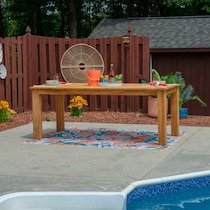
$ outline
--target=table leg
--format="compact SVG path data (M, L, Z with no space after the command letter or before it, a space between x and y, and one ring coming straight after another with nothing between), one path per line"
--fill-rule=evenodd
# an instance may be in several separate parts
M176 87L176 91L175 92L171 94L171 135L176 136L180 135L179 134L179 87Z
M167 121L166 104L166 95L165 91L158 91L158 95L157 93L158 99L158 142L160 145L164 145L167 144Z
M39 91L33 90L32 93L32 108L33 124L33 138L37 139L41 139L42 137L42 96L37 92Z
M63 131L64 129L64 95L56 95L56 119L57 127L57 131Z

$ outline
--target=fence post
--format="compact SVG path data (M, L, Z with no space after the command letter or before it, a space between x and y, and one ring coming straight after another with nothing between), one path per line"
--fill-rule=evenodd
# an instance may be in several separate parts
M143 50L142 57L143 62L142 65L143 70L142 73L142 78L147 79L149 82L150 76L150 55L149 38L147 37L143 37L144 44L143 45L142 52ZM144 96L143 98L142 105L142 110L145 114L148 110L148 96Z
M32 100L30 89L29 89L32 85L33 83L31 75L32 68L31 57L31 34L31 30L29 26L28 25L26 29L26 33L23 37L22 35L23 49L23 56L25 56L25 59L23 59L23 67L24 75L23 73L24 89L24 110L31 110L32 108L32 104L31 100Z
M124 38L123 36L124 49L125 53L124 55L125 65L124 70L126 81L126 82L131 83L136 83L136 67L134 67L136 56L133 55L134 49L136 46L133 45L135 44L134 42L135 40L132 34L132 31L130 26L129 25L127 34ZM139 107L139 101L137 96L127 96L127 107L126 111L130 112L133 111L138 111ZM138 66L137 68L139 68Z

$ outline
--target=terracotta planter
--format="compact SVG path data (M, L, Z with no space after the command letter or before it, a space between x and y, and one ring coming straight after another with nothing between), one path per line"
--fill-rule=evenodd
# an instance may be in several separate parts
M158 114L158 103L157 98L154 98L150 96L149 98L148 96L148 116L157 118ZM166 110L166 114L168 114L168 98L166 101L166 108L167 106Z

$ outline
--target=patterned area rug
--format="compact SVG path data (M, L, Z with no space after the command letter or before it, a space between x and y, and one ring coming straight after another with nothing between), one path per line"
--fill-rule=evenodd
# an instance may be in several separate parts
M60 132L52 132L46 135L43 139L39 140L30 139L25 141L25 143L32 144L58 145L84 146L104 148L116 148L129 149L152 150L160 150L167 149L179 140L186 132L180 132L179 137L167 135L167 145L164 146L158 145L158 136L157 132L154 132L142 130L121 129L99 128L84 128L86 129L78 128L72 128L72 127Z

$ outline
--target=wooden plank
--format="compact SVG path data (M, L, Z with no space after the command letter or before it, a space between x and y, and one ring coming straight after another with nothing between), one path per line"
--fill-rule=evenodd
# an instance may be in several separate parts
M91 111L97 111L98 109L98 103L99 97L97 96L90 96L90 99L91 103L89 103L89 107ZM95 48L96 48L96 39L88 39L87 41L89 42L89 46L90 45Z
M132 53L131 60L131 81L129 82L135 83L139 83L138 77L139 75L139 69L140 69L143 67L139 65L139 59L136 58L142 57L143 52L140 52L138 46L139 46L139 42L138 37L132 35L132 41L131 46L132 44L132 50L131 55ZM131 111L134 111L139 110L140 105L139 104L139 97L130 97L130 103L133 105L130 107ZM135 68L138 66L140 68Z
M171 135L176 136L180 135L179 134L179 109L176 108L179 107L179 87L177 87L177 91L176 91L172 94L171 95L171 105L170 103L171 109L170 107L171 113L171 119L174 119L172 120L171 121Z
M66 42L68 42L68 39L62 38L63 39L59 38L58 41L58 51L57 49L58 55L57 54L59 62L60 75L60 79L61 81L65 81L62 75L60 67L60 63L63 55L66 50L65 45L66 47ZM69 103L70 97L71 96L68 96L64 97L64 102L65 108L64 106L65 111L68 111L68 107L67 109Z
M36 124L34 122L33 124L34 138L37 139L41 139L42 137L42 103L41 99L42 101L42 96L38 93L39 92L35 90L33 91L32 92L32 109L33 117L33 121L37 122L41 122Z
M100 48L99 50L104 61L107 60L107 55L108 57L106 47L106 39L105 40L104 38L99 40L100 42ZM108 109L108 97L106 96L100 96L100 105L101 111L107 111ZM108 74L106 65L105 64L104 62L105 67L104 68L104 75Z
M23 112L24 110L24 102L23 98L27 95L24 95L24 91L23 82L24 81L23 76L23 65L21 61L25 58L21 57L23 56L22 46L23 46L21 37L19 37L21 36L17 37L17 64L18 62L17 69L17 79L18 93L17 97L18 101L17 107L18 105L18 112Z
M49 57L48 48L49 44L46 37L39 37L39 39L34 40L36 43L38 52L37 55L38 56L37 59L38 65L37 63L39 70L40 80L40 84L45 84L46 80L52 79L49 68L49 63L48 59L50 59ZM49 111L50 108L48 107L51 107L51 103L50 99L51 97L44 96L42 101L43 111ZM55 107L55 100L54 102L54 109Z
M132 36L132 34L130 34L130 43L127 44L127 57L126 55L127 63L126 67L127 77L127 82L131 83L134 82L134 78L133 74L135 74L136 73L132 71L135 71L134 64L135 66L134 60L136 59L136 55L134 56L132 56L135 51L133 50L136 48L135 43L135 37ZM127 96L127 111L132 112L130 111L134 111L134 107L136 107L136 103L135 98L134 96Z
M110 45L111 49L110 56L110 65L112 64L114 65L113 67L115 74L117 73L117 69L116 69L118 65L118 59L117 61L118 55L117 46L117 42L116 38L112 37L110 39L111 43ZM118 103L117 96L109 96L111 97L110 100L111 105L110 109L113 111L117 111L118 109ZM110 66L109 67L109 72L110 70Z
M6 98L5 93L5 86L4 88L5 84L5 79L0 79L0 91L1 89L0 94L0 100L4 100ZM3 51L2 57L3 55L2 62L0 64L4 64L5 62L5 40L4 39L0 37L0 42L2 46L2 53Z
M38 63L40 62L39 51L39 40L38 42L39 37L35 36L32 36L31 43L31 70L30 68L31 74L32 79L33 77L32 82L34 84L39 84L41 83L40 78L41 77L40 73L40 69Z
M55 39L53 38L47 38L48 44L48 58L47 58L49 65L49 70L51 74L53 80L53 75L57 74L59 73L56 68L56 62L55 47Z
M12 90L11 94L12 98L11 96L11 103L12 107L16 110L18 109L17 106L17 99L18 101L17 96L17 61L16 54L17 44L16 40L17 41L15 37L11 37L10 42L10 47L11 45L10 50L11 60L12 64L11 65L11 92Z
M10 38L5 38L5 46L4 44L5 52L5 66L7 70L7 76L4 81L5 81L5 97L4 99L8 101L11 107L12 105L12 93L11 76L11 67L12 69L10 61L11 58L10 55Z
M57 127L57 131L63 131L64 129L64 95L56 95L56 111Z
M23 58L23 91L24 97L23 101L24 111L29 110L31 110L32 104L31 95L29 91L29 87L32 85L30 73L30 67L31 63L30 60L31 58L30 54L31 50L31 41L28 40L32 37L28 34L25 35L21 37L23 45L22 46L24 60Z
M41 38L37 44L39 45L39 55L38 59L39 63L39 69L41 77L41 84L43 84L47 81L46 80L50 79L50 75L47 70L47 57L46 42L45 38Z
M46 38L48 43L48 46L47 51L48 49L47 55L48 53L47 61L49 64L49 70L51 77L51 79L54 79L54 75L59 75L59 73L57 69L56 68L56 64L55 47L55 39L53 38ZM54 97L50 97L50 101L51 107L50 105L50 110L55 110L55 99Z

